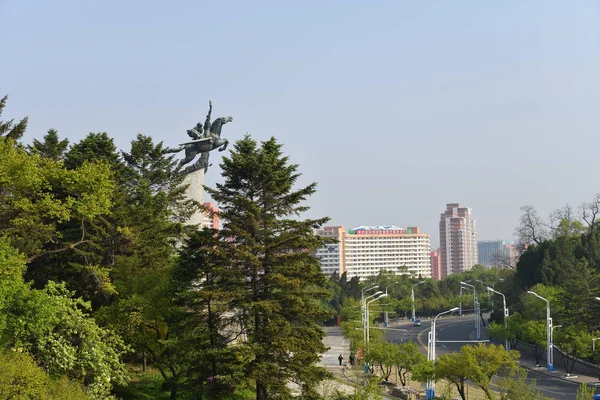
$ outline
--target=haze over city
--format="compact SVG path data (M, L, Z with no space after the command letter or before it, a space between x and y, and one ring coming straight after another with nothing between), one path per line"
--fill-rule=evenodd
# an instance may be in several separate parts
M318 193L310 199L310 216L331 216L330 225L354 226L387 224L417 226L431 235L433 248L439 244L438 222L446 203L458 202L472 209L480 239L511 239L522 205L531 204L544 216L567 202L576 207L599 191L590 179L600 163L594 152L600 121L600 9L598 1L537 1L497 4L473 1L447 2L237 2L178 2L170 4L154 1L53 2L4 0L0 2L0 24L5 60L0 66L2 93L11 95L3 118L30 116L25 142L41 138L50 127L58 130L60 136L76 143L91 131L108 133L123 150L139 131L172 146L185 140L185 130L204 119L209 99L213 101L215 114L235 117L224 135L233 142L248 132L259 141L276 135L292 161L301 165L302 183L319 182ZM212 155L213 169L205 181L210 187L220 180L219 155Z

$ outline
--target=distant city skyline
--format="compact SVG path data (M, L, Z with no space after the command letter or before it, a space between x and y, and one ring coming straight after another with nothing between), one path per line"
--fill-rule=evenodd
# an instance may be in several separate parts
M565 1L487 2L472 0L449 2L199 2L184 0L169 5L155 0L81 2L72 0L61 2L4 0L0 2L0 26L4 53L12 56L0 66L3 83L0 95L10 94L2 119L30 117L25 143L41 138L51 127L74 144L91 132L108 132L119 149L126 150L138 132L175 147L187 130L204 119L209 99L213 101L214 114L234 116L223 135L233 143L247 132L260 141L275 135L292 162L299 164L299 185L318 182L317 193L307 200L309 218L331 216L330 225L358 226L367 223L414 225L431 234L432 248L439 248L438 216L445 203L460 202L476 211L479 239L511 239L523 205L533 205L542 217L568 203L575 207L591 199L600 189L584 171L600 170L600 158L567 156L567 144L572 152L596 141L600 117L600 3L592 0ZM224 153L211 155L212 166L204 183L212 187L221 180L219 162Z

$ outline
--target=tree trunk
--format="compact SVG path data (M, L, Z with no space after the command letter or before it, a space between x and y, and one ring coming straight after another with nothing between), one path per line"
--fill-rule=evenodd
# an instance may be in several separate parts
M171 386L170 395L170 400L175 400L176 398L177 390L177 386L176 384L172 384Z
M487 399L490 400L494 400L495 398L491 392L490 392L489 388L481 388L485 394Z
M147 372L147 360L146 353L147 352L143 351L143 371L144 373Z
M465 387L464 382L461 382L457 387L459 393L462 399L463 400L467 400L466 394L465 391Z
M257 382L256 385L256 400L266 400L267 398L266 388L265 388L264 384Z

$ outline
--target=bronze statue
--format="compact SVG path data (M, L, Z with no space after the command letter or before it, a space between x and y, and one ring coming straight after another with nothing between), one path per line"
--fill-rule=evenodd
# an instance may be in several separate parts
M225 151L228 145L228 140L220 137L221 135L222 126L233 120L231 116L217 118L211 125L212 104L209 100L209 111L203 128L202 124L199 121L194 128L187 130L187 134L194 140L181 144L176 148L167 148L164 153L177 153L185 149L185 158L180 161L179 165L180 167L194 160L197 155L200 154L198 161L184 170L183 173L190 173L203 168L205 173L210 165L208 162L210 151L217 149L220 151Z

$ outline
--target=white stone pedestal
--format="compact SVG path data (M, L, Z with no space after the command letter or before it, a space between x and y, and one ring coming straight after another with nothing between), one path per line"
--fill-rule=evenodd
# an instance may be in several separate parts
M200 205L204 204L203 200L204 190L203 184L204 180L204 169L201 169L188 174L187 174L185 178L184 183L189 185L186 190L186 197L191 200L197 201ZM193 214L192 214L186 223L186 225L198 225L200 228L203 221L204 217L203 213L198 210Z

